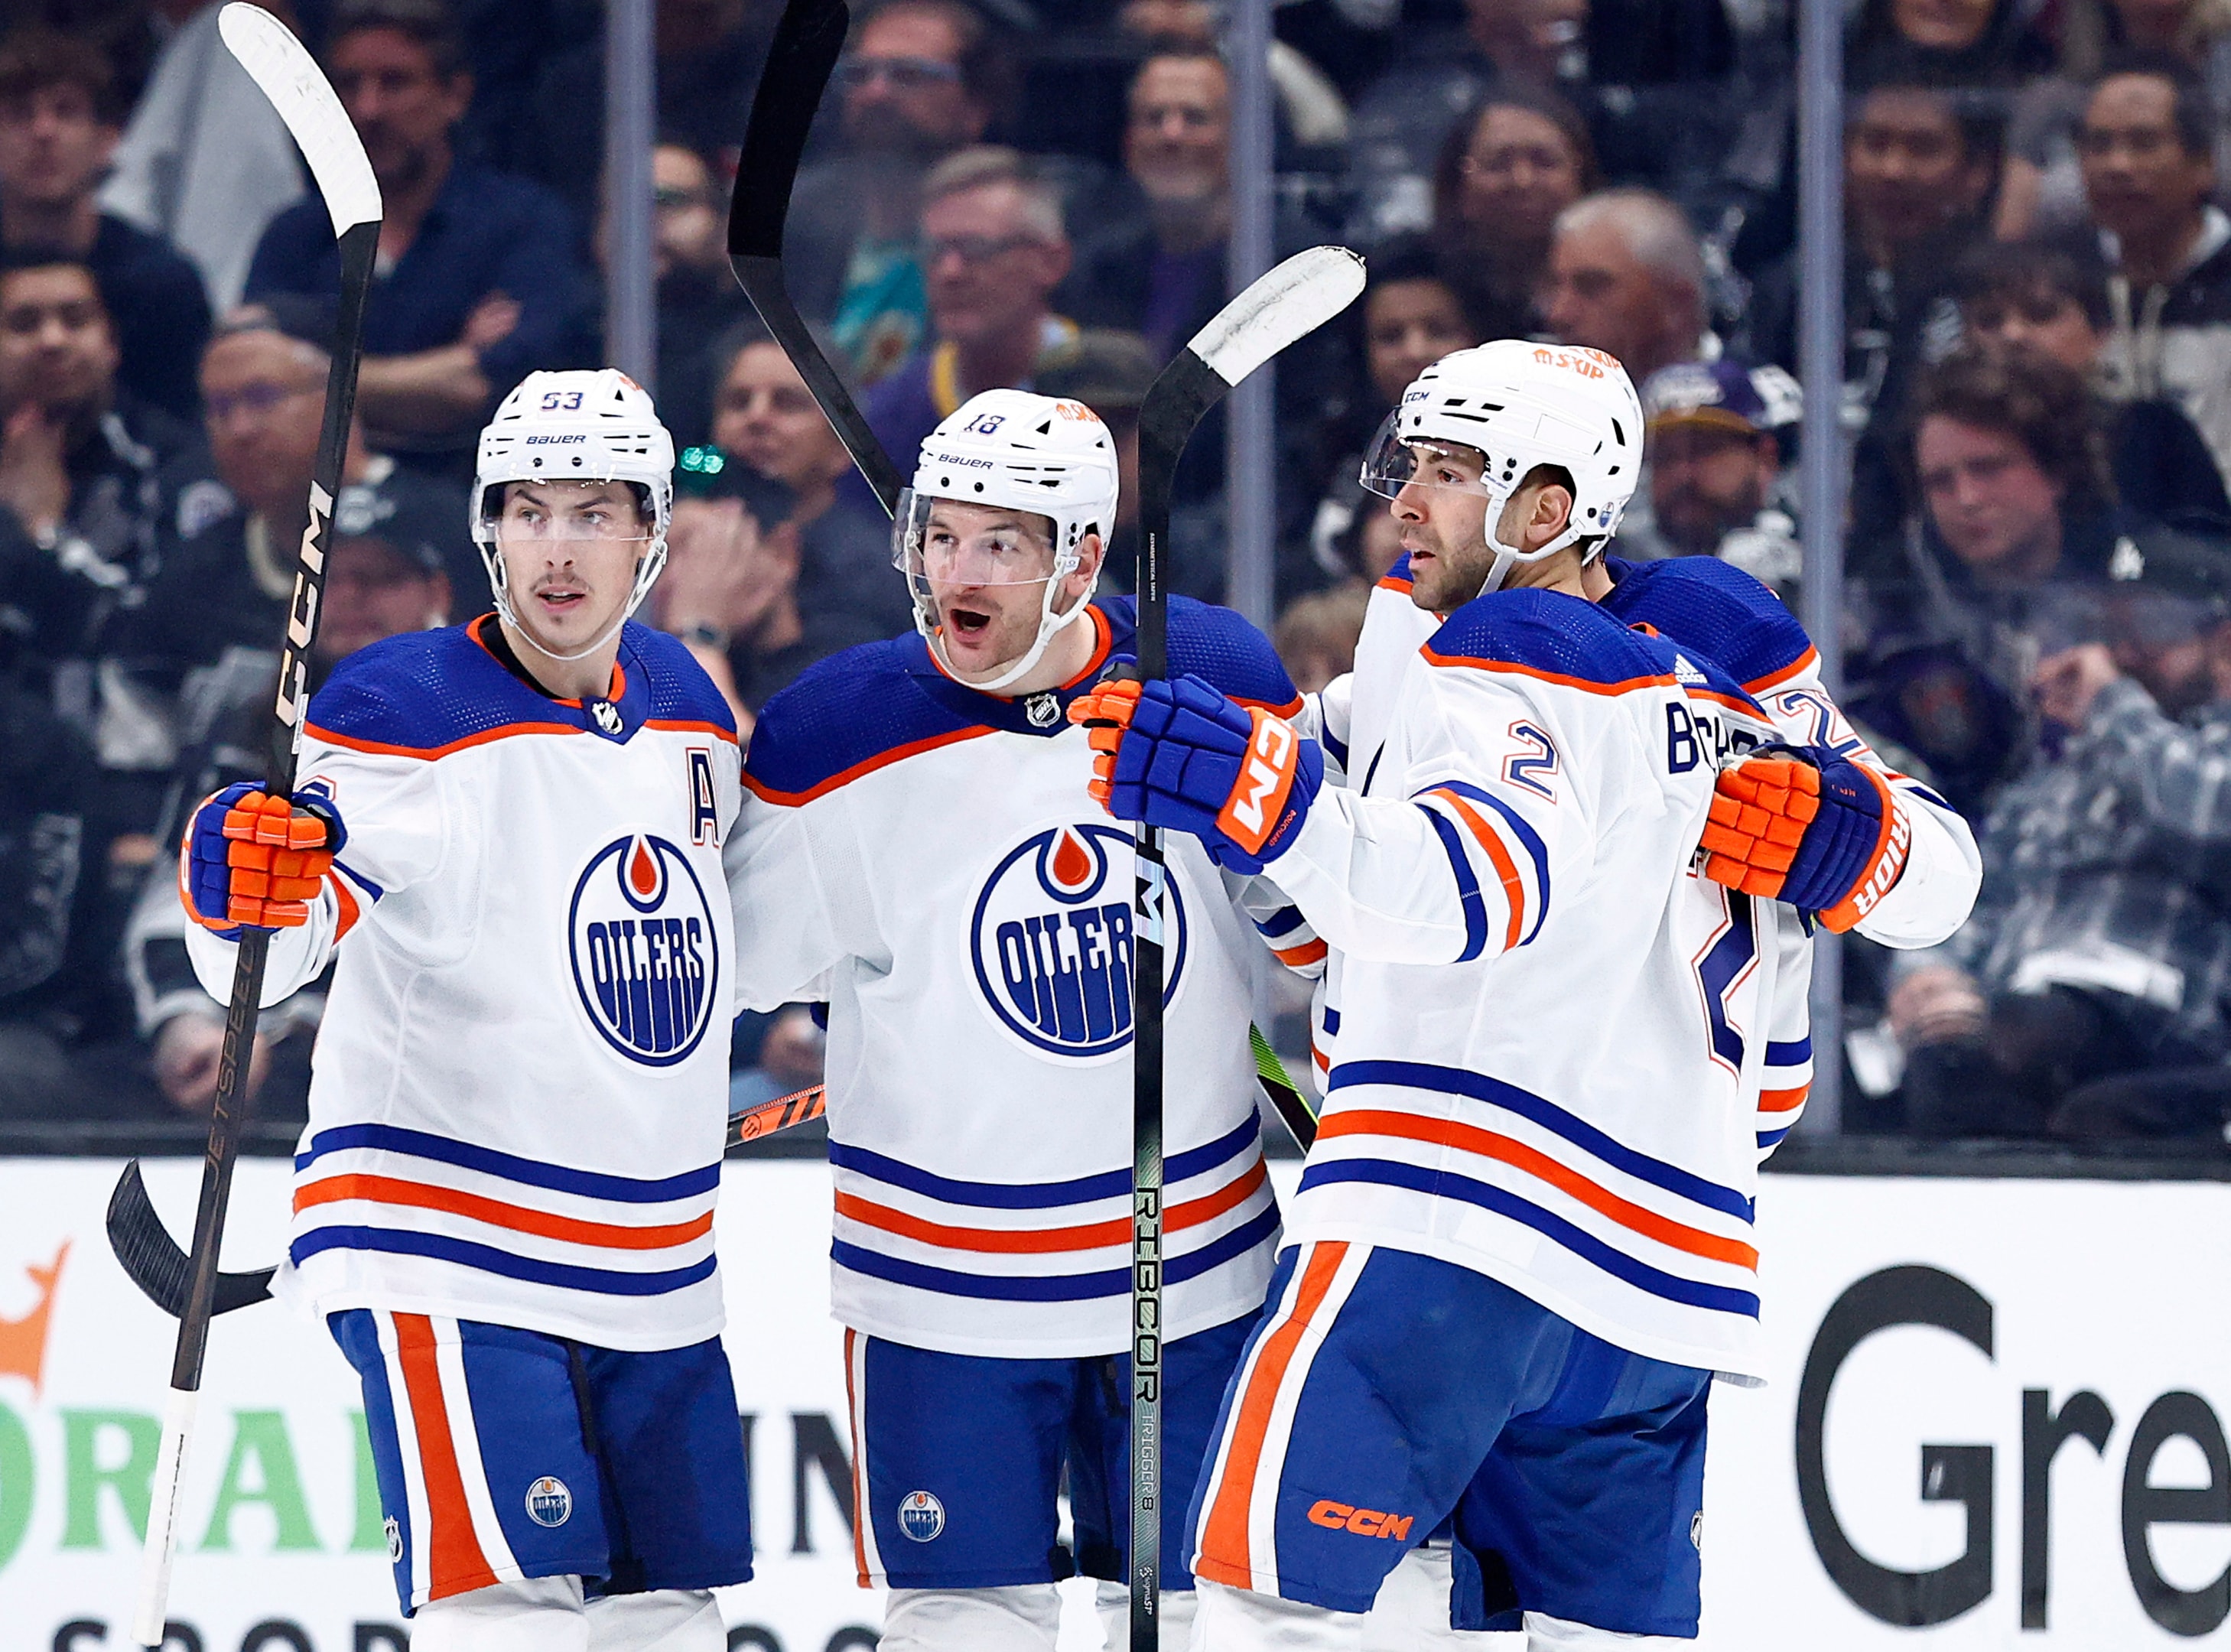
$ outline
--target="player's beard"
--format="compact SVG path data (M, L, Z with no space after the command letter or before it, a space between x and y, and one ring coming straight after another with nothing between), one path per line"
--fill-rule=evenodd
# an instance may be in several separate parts
M1496 560L1496 553L1487 545L1484 531L1465 545L1451 549L1429 533L1409 534L1421 542L1412 549L1412 599L1419 608L1445 615L1479 596ZM1414 559L1422 549L1431 559L1421 567Z

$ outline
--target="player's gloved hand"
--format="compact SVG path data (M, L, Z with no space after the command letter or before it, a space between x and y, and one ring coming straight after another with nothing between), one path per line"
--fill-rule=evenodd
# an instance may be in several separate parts
M328 797L319 792L301 793L291 801L274 796L252 783L237 783L214 794L196 809L183 846L182 887L191 917L205 927L233 937L242 927L273 929L301 925L346 834L338 812Z
M1894 885L1904 869L1911 842L1910 827L1888 787L1876 774L1825 747L1769 746L1720 773L1701 845L1707 854L1704 874L1724 885L1816 913L1824 926L1837 933L1850 930Z
M1239 706L1199 677L1142 683L1122 667L1070 707L1070 720L1088 728L1096 758L1092 795L1117 817L1191 833L1200 839L1217 865L1244 874L1258 872L1287 847L1322 783L1322 761L1315 742L1303 739L1290 725L1263 710Z

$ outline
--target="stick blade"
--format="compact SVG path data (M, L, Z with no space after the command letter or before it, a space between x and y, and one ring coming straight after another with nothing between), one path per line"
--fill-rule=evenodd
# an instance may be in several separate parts
M330 213L337 237L358 224L380 222L383 210L379 190L361 143L342 106L308 50L275 16L245 0L233 0L221 10L217 25L224 44L272 103L305 156Z
M793 182L811 128L849 31L850 12L844 0L790 0L777 26L754 96L740 156L728 228L728 249L732 256L778 258Z
M1341 313L1362 292L1366 277L1364 260L1348 248L1318 245L1290 256L1251 283L1194 336L1187 347L1229 385L1234 386L1274 355Z
M113 1251L126 1275L158 1307L176 1319L184 1317L191 1285L191 1260L169 1234L146 1192L137 1159L129 1161L113 1191L107 1211L106 1228ZM220 1314L268 1299L273 1268L236 1273L219 1273L213 1312Z

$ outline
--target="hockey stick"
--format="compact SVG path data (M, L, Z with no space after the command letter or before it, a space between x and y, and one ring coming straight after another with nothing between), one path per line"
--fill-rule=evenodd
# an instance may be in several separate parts
M894 515L904 480L812 335L789 295L781 262L782 242L792 187L810 129L844 42L850 17L844 0L791 0L779 22L754 96L740 156L728 228L728 248L732 271L776 340L786 353L887 515Z
M1141 825L1135 845L1134 987L1134 1138L1131 1351L1129 1646L1132 1652L1157 1652L1161 1579L1161 1441L1164 926L1165 860L1161 830ZM1318 246L1281 262L1228 303L1157 376L1141 406L1138 437L1141 533L1137 578L1136 643L1139 673L1148 681L1167 676L1167 600L1163 581L1174 471L1192 431L1212 407L1258 366L1345 308L1363 290L1363 261L1345 249Z
M376 259L382 214L379 189L352 125L310 55L286 28L267 12L236 0L219 14L222 40L276 108L305 157L331 216L339 245L341 282L336 339L287 629L282 644L265 783L273 795L291 796L307 700L308 654L319 621L331 510L340 487L354 401L366 299ZM251 928L241 933L194 1232L185 1312L181 1318L152 1492L134 1638L145 1647L162 1644L182 1475L194 1422L210 1323L217 1305L220 1245L247 1098L246 1089L270 932ZM138 1187L136 1163L126 1170L126 1181Z

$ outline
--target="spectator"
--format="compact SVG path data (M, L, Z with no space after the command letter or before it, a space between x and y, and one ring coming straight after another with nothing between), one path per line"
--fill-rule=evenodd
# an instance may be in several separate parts
M1640 389L1649 448L1648 485L1657 545L1633 547L1624 522L1616 541L1620 554L1712 555L1743 567L1794 606L1802 567L1801 549L1784 481L1782 437L1793 432L1801 415L1801 392L1795 381L1776 366L1749 369L1726 360L1678 364L1653 374Z
M347 655L389 637L447 624L458 607L449 577L463 502L429 489L410 473L391 469L380 479L346 485L336 502L319 627L309 660L313 693ZM156 1086L169 1106L189 1115L205 1116L214 1099L225 1014L197 981L184 949L185 916L167 862L150 873L132 917L124 949L139 1034L149 1047ZM166 827L182 826L184 812L228 784L260 778L270 727L269 683L277 659L264 650L243 648L226 667L197 683L186 709L184 748ZM259 1022L249 1093L261 1117L305 1117L310 1043L322 1013L324 979L267 1010ZM469 590L486 591L484 575Z
M868 392L862 410L886 450L905 468L936 424L973 395L992 387L1031 388L1041 358L1076 338L1076 324L1051 312L1050 298L1069 269L1071 257L1057 192L1012 150L987 146L955 152L930 171L922 183L922 253L935 344L918 351ZM848 477L845 490L867 503L865 485Z
M1508 85L1489 92L1476 112L1452 126L1435 167L1433 237L1443 277L1462 293L1484 337L1526 336L1536 330L1535 307L1559 215L1598 185L1595 156L1586 123L1568 101L1552 93Z
M1866 0L1847 37L1846 55L1852 77L1861 83L1874 78L1887 62L1917 66L1948 84L2001 85L2053 69L2053 49L2030 22L2035 9L2018 0Z
M593 354L592 287L576 252L576 228L563 203L536 184L457 159L449 135L471 96L471 80L442 0L342 0L333 25L327 69L364 145L384 197L379 262L367 309L357 408L378 449L463 474L475 432L497 397L531 369L572 366ZM338 252L325 206L311 199L280 213L262 236L246 287L250 300L288 293L332 301L339 283Z
M117 380L131 395L184 419L194 417L195 362L210 327L208 302L195 268L163 240L100 209L94 196L118 141L120 113L107 63L95 46L65 36L37 29L18 32L0 42L0 246L63 250L92 269L113 327L120 356Z
M1281 614L1273 634L1276 649L1297 689L1304 694L1320 691L1336 677L1354 670L1355 651L1364 625L1370 586L1358 580L1299 598Z
M1370 259L1363 296L1350 312L1361 365L1360 383L1318 433L1304 474L1322 478L1323 491L1310 525L1310 548L1315 566L1337 580L1355 576L1350 541L1360 516L1385 516L1359 484L1361 458L1379 426L1419 373L1444 355L1481 343L1485 336L1456 287L1442 273L1443 262L1423 238L1404 236Z
M2231 220L2208 200L2217 181L2212 158L2215 115L2199 85L2180 67L2163 63L2111 72L2096 83L2078 136L2084 182L2108 280L2112 324L2105 359L2117 394L2133 399L2165 396L2178 401L2207 441L2220 472L2231 475Z
M1229 169L1230 118L1228 76L1222 61L1211 49L1155 53L1142 64L1129 87L1123 152L1127 171L1145 199L1144 213L1088 245L1064 290L1070 310L1085 325L1137 333L1165 362L1215 314L1225 297L1226 240L1230 225Z
M1717 359L1721 345L1706 323L1704 263L1697 236L1680 210L1661 196L1639 189L1613 189L1585 197L1557 215L1545 281L1544 318L1554 336L1566 343L1603 350L1618 359L1637 383L1674 361Z
M653 152L654 223L653 270L656 283L658 405L678 450L707 441L715 378L713 345L752 311L729 270L726 250L726 202L718 192L711 167L701 152L674 141L658 143Z
M201 373L208 441L215 474L181 489L161 565L132 634L136 655L151 678L174 690L184 688L186 672L218 663L227 650L274 648L292 594L294 549L305 524L332 346L331 323L316 303L278 295L229 314L204 354ZM360 420L351 436L343 476L349 483L380 488L385 497L409 500L417 520L448 520L452 527L437 542L446 556L453 593L475 591L486 581L465 532L467 509L461 489L398 467L391 457L369 452Z
M113 675L100 669L119 616L129 610L154 567L159 470L191 443L185 429L119 391L117 336L91 268L72 254L20 249L0 255L0 587L19 617L25 656L20 665L83 733L100 741L105 764L132 767L163 739Z
M101 208L141 230L168 239L197 269L210 305L223 312L240 301L258 237L274 216L301 198L305 190L301 161L281 117L223 44L218 32L219 3L207 3L180 26L165 46L146 89L132 111L98 198ZM190 384L200 340L184 357Z
M2079 1140L2178 1136L2220 1151L2231 1084L2224 1014L2231 974L2231 824L2220 778L2231 748L2231 564L2223 549L2189 541L2160 542L2124 562L2102 599L2096 638L2045 658L2034 679L2043 715L2065 735L2056 755L2004 794L1983 836L1986 876L1975 916L1945 947L1908 956L1889 1001L1892 1026L1908 1051L1904 1087L1909 1127L1928 1136L2053 1136Z
M1956 807L1980 821L1996 787L2029 762L2037 733L2026 685L2037 653L2069 636L2071 606L2084 612L2118 560L2143 554L2157 534L2113 508L2102 443L2082 379L2063 366L2033 355L1962 353L1927 374L1918 390L1910 461L1920 509L1891 547L1856 547L1851 560L1866 576L1853 593L1866 640L1852 660L1852 715L1918 755Z
M838 72L845 155L805 170L798 179L785 239L786 266L795 301L807 317L827 323L864 384L875 384L916 353L928 340L931 311L918 243L924 174L946 157L981 139L993 115L1012 95L1012 68L1003 41L974 8L960 0L889 0L858 23Z
M2060 252L2034 247L1988 246L1962 275L1959 292L1963 329L1983 348L2034 349L2098 383L2110 312L2105 284L2097 269ZM2108 444L2112 476L2122 502L2141 515L2181 526L2231 530L2231 503L2215 460L2189 417L2172 401L2156 398L2101 404L2098 414Z

